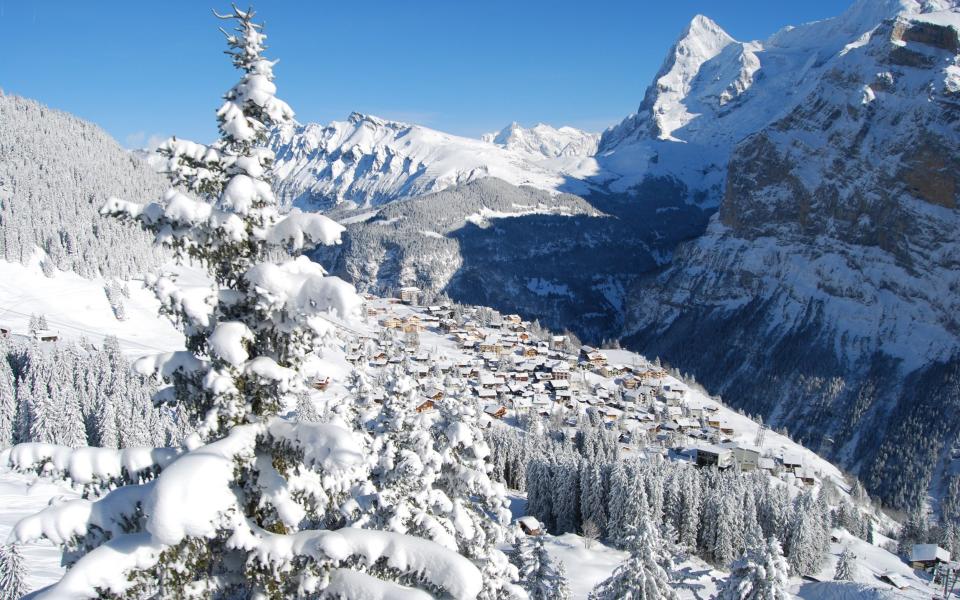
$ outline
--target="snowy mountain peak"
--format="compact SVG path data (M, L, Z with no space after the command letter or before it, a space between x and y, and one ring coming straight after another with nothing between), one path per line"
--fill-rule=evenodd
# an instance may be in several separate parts
M545 158L568 157L589 157L596 153L600 135L583 131L569 126L555 128L547 124L539 123L531 128L525 128L515 121L498 132L485 134L480 139L506 149Z
M543 124L527 130L512 124L503 144L495 143L492 138L481 140L451 135L422 126L387 120L353 112L345 121L335 121L327 125L312 124L289 126L274 132L271 145L276 153L275 173L278 190L283 201L310 209L325 209L342 202L351 202L360 205L379 205L393 200L437 191L485 177L496 177L515 185L527 185L548 190L559 190L568 179L593 174L597 168L591 158L599 136L566 127L557 129Z
M714 21L705 15L697 14L691 20L684 32L678 40L677 46L686 41L691 43L694 41L699 41L708 45L713 44L725 45L731 42L735 41L725 30Z
M673 132L687 124L696 116L687 111L683 102L691 91L692 84L704 64L717 56L726 48L737 42L712 20L702 15L697 15L692 20L670 51L653 84L647 91L638 113L650 112L652 131L659 139L674 139Z

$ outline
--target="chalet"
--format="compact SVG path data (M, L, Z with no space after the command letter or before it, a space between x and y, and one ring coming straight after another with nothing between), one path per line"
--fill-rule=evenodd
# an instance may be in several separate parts
M580 361L588 363L595 368L602 368L607 362L606 356L601 352L589 346L584 346L581 350Z
M681 431L688 431L698 429L700 428L700 424L697 420L686 417L681 417L674 420Z
M422 413L434 409L435 404L432 399L428 399L419 404L416 408L416 413Z
M680 428L678 424L675 421L669 420L658 423L657 430L669 433L677 432Z
M382 326L387 329L400 329L403 325L402 321L398 318L394 316L390 316L380 322Z
M522 517L517 520L519 527L524 534L532 536L538 536L542 534L542 527L535 517L527 515Z
M759 469L772 473L776 470L776 463L773 458L766 457L762 457L758 459L758 463L757 465Z
M951 557L951 553L935 544L915 544L912 548L909 561L911 568L925 570L933 568L940 564L949 562Z
M53 331L49 330L34 330L32 333L33 337L38 341L43 342L56 342L59 337L57 333Z
M683 395L675 391L670 390L666 390L663 394L663 400L670 406L680 406L683 402Z
M503 379L494 375L489 372L485 371L480 373L479 382L482 387L488 389L494 389L505 382Z
M803 468L799 469L796 469L794 473L797 479L803 484L807 486L812 486L816 484L816 478L814 473L812 469L808 468Z
M526 411L532 408L532 401L530 397L516 397L511 401L514 409Z
M487 388L475 388L478 398L483 399L491 400L497 398L497 392L495 389Z
M329 377L316 377L311 380L311 385L314 389L322 391L327 389L331 381Z
M568 380L570 376L570 368L568 364L562 362L551 367L551 371L554 380Z
M733 454L729 449L706 443L699 443L689 448L686 452L691 455L697 467L710 467L715 466L720 469L725 469L733 466Z
M488 335L480 344L479 349L481 353L485 353L490 352L499 355L503 349L498 336L492 335Z
M759 450L754 449L741 444L728 444L724 446L732 451L734 459L743 472L749 472L759 468L760 454Z
M558 351L564 349L567 340L566 336L552 336L550 343L550 349Z
M782 460L784 468L789 472L792 472L803 467L803 457L799 454L791 454L789 455L784 455Z
M626 389L632 390L637 388L639 382L635 377L631 376L625 376L621 381L621 385Z
M484 407L484 412L488 415L496 419L502 419L507 413L507 408L502 405L494 404L489 404Z
M441 400L444 396L444 390L436 386L429 386L424 392L425 397L432 401L436 401Z
M409 286L400 288L399 292L400 300L403 304L416 305L421 291L417 287Z

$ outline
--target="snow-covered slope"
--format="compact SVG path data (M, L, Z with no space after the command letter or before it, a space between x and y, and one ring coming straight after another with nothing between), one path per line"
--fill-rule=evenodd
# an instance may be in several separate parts
M543 126L518 131L516 141L508 136L496 143L451 135L423 127L354 113L345 121L336 121L326 126L311 124L282 129L274 133L271 143L277 155L275 171L278 191L284 202L305 208L326 209L343 202L364 206L378 205L392 200L436 191L484 177L496 177L516 185L528 185L546 190L584 191L587 184L567 183L570 178L582 178L596 173L596 164L588 157L593 147L591 135L568 128L557 130Z
M784 30L762 44L753 84L733 102L689 120L678 109L670 112L669 136L695 144L723 140L722 134L737 131L746 136L732 147L719 197L720 209L704 236L682 249L669 269L637 287L628 322L637 345L690 369L727 399L798 433L813 447L845 462L888 502L901 507L916 505L929 487L940 488L953 476L949 457L960 427L951 407L960 400L954 383L960 364L957 243L960 153L960 51L957 2L860 1L838 18ZM652 134L637 127L656 123L649 112L604 138L608 151L627 153L672 141L650 142ZM694 86L681 102L687 109L698 106ZM689 344L693 337L716 341L707 349ZM699 69L716 66L732 43ZM670 106L671 96L665 92L656 99ZM760 117L770 121L753 129Z
M169 253L152 247L152 237L138 229L101 217L98 212L102 200L114 194L140 203L158 199L166 187L165 180L124 149L104 131L95 125L28 99L0 94L0 235L0 259L25 264L34 257L37 248L44 250L47 272L57 269L74 271L88 277L98 276L128 278L160 265L169 258Z
M600 134L590 133L568 126L557 128L541 123L531 128L524 128L518 122L514 122L498 132L486 134L481 137L483 141L491 143L509 150L529 154L533 156L541 155L546 158L569 157L589 157L595 155Z

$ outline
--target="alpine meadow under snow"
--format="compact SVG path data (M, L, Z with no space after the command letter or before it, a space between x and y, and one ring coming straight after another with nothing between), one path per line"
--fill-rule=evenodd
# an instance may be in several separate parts
M674 44L636 112L602 133L516 122L476 140L359 113L327 125L301 124L278 94L263 27L252 9L215 13L238 77L216 112L219 139L207 144L172 137L153 152L127 152L96 126L24 98L0 96L0 598L252 598L524 600L756 600L949 597L960 574L960 448L956 242L960 155L960 1L858 0L839 17L783 29L764 41L739 42L706 16L696 15Z

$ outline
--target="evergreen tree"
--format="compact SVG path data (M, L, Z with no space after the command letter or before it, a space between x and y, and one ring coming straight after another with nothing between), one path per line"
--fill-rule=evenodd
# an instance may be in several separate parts
M792 597L788 592L788 582L789 566L782 553L779 542L774 538L770 538L763 547L751 550L734 562L730 575L718 592L718 600L788 600Z
M625 537L628 550L630 554L629 558L617 568L611 576L599 584L590 594L590 600L676 600L680 597L670 585L668 575L660 563L665 558L659 554L660 543L655 528L645 513L639 520L639 528L631 525Z
M26 585L26 579L27 573L23 558L17 546L13 544L0 545L0 600L19 600L29 591Z
M11 446L14 442L17 424L17 402L14 384L14 375L7 358L7 347L0 342L0 449Z
M392 518L388 532L351 527L378 490L370 487L370 437L337 424L295 422L284 418L306 387L304 369L337 334L332 322L357 320L362 302L353 288L302 256L304 249L337 243L343 228L321 215L295 211L281 217L269 181L274 154L266 145L268 130L292 122L292 110L276 96L271 62L262 56L265 38L251 11L234 10L224 17L238 26L227 35L228 53L242 75L217 113L221 140L208 147L176 139L164 148L178 189L169 191L162 202L145 206L111 198L103 212L137 219L180 256L190 256L208 268L215 286L206 302L190 303L169 277L152 281L164 310L184 327L187 351L150 359L147 364L172 385L174 401L196 428L188 447L148 483L132 482L95 502L96 523L87 523L65 559L72 567L51 593L66 597L77 593L76 582L103 595L138 597L247 597L270 598L346 596L371 589L398 598L415 588L439 595L491 598L507 584L493 556L480 553L503 540L501 523L490 515L506 509L501 487L482 489L486 448L472 426L456 427L464 415L451 419L424 458L436 479L420 511L443 527L439 514L456 524L443 543L394 530L409 525ZM420 437L412 432L399 453L383 448L415 483L425 475L409 453ZM437 529L415 520L416 532L437 536ZM54 523L70 503L48 507ZM105 557L122 558L108 570L100 569ZM130 415L114 402L118 421ZM113 493L126 499L118 507Z
M837 562L834 576L834 580L841 581L850 581L854 580L856 566L855 562L856 558L849 546L845 546L839 557Z
M567 600L571 597L563 563L552 558L545 548L543 536L518 536L514 543L510 558L512 563L516 566L519 576L519 584L527 593L529 600Z
M790 525L788 529L789 548L788 557L791 571L798 575L809 575L818 572L823 561L829 544L829 539L824 533L823 515L818 512L818 503L808 491L798 496Z

